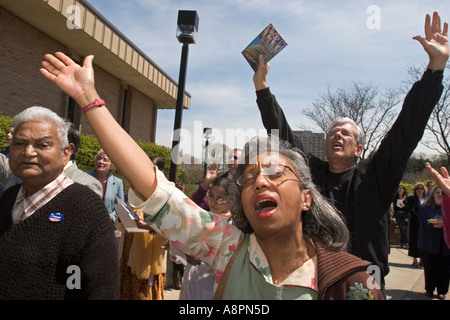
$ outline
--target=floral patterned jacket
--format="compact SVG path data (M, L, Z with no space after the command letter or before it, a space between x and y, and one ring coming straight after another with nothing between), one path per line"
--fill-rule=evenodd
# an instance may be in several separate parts
M159 170L155 169L157 173L158 185L152 196L148 199L143 199L131 188L128 197L130 205L135 209L143 212L144 220L161 235L169 240L170 244L175 246L183 252L204 262L216 271L215 292L228 263L244 234L239 229L220 218L200 208L163 175ZM381 294L371 289L366 289L371 277L366 271L369 264L345 252L330 252L321 247L319 243L315 242L317 258L311 259L306 268L301 267L281 284L289 285L306 286L319 292L319 299L345 299L349 298L367 299L380 298ZM272 283L269 266L267 260L253 235L250 235L251 241L249 248L250 261L268 282ZM311 269L311 264L318 266ZM345 286L341 286L345 278ZM342 278L343 273L347 276Z

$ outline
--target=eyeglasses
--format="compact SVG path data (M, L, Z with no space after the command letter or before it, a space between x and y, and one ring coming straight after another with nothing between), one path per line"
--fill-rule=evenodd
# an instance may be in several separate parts
M424 190L424 188L422 187L417 187L416 190Z
M227 199L223 199L222 197L218 197L214 196L211 192L208 192L206 196L207 196L209 202L214 202L219 205L224 204L227 202Z
M294 174L296 178L300 181L300 180L296 173L289 166L281 164L272 164L268 166L262 166L261 170L257 172L247 172L242 175L237 179L236 184L241 187L247 187L254 184L256 181L257 177L261 174L269 181L273 182L282 176L285 172L286 168Z
M334 128L332 129L326 133L327 138L334 137L338 132L345 137L354 137L354 134L350 131L344 128Z

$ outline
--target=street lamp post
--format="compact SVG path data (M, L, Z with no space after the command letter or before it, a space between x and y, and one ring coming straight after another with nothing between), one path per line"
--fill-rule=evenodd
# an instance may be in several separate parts
M203 132L205 136L205 140L204 157L204 173L203 177L207 176L206 175L207 168L208 156L209 151L208 148L210 136L211 136L212 128L207 128L206 126L203 130Z
M177 166L180 142L180 131L182 119L183 104L184 96L188 53L189 44L195 44L195 36L197 32L199 19L196 11L191 11L179 10L178 14L177 29L177 38L179 42L183 44L182 49L178 86L178 91L176 105L176 109L174 125L171 157L171 162L169 174L169 180L175 183L177 175Z

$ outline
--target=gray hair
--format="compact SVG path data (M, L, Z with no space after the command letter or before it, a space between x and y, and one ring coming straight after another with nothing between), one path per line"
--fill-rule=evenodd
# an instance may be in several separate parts
M310 171L303 154L299 149L293 147L288 143L278 139L275 135L268 138L255 137L245 145L244 152L245 161L239 165L233 177L235 181L242 175L245 169L252 159L254 155L264 153L269 151L278 153L284 156L291 161L300 180L300 188L310 190L312 199L310 209L301 215L304 236L308 239L315 239L327 248L333 250L346 250L349 239L349 232L338 211L322 196L313 182ZM254 231L245 215L241 200L242 189L235 183L228 184L228 201L233 223L243 232L248 234Z
M17 128L23 123L32 121L41 120L53 123L55 125L59 141L61 145L61 149L65 149L69 144L68 139L68 131L70 126L70 122L67 122L54 112L47 108L42 107L38 106L34 106L26 109L14 117L13 122L14 129L13 134L13 139Z
M357 125L355 121L347 117L342 117L344 118L339 118L332 121L328 127L327 131L327 135L336 125L341 124L343 124L348 123L355 127L355 135L356 133L355 139L357 144L360 145L365 145L365 134L361 128Z

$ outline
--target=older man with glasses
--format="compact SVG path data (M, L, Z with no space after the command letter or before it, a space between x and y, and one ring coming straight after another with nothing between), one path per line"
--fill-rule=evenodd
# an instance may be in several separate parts
M415 83L405 99L403 107L396 121L381 143L378 150L362 161L357 162L363 150L364 140L364 133L352 120L345 118L334 121L327 131L326 145L325 149L328 161L323 161L312 154L307 155L314 181L320 188L323 195L330 200L341 212L352 235L351 252L359 257L370 261L381 267L383 286L385 277L389 271L388 261L389 247L388 231L389 221L388 209L405 170L408 160L422 137L427 121L443 90L442 82L443 74L449 55L448 34L448 24L444 23L441 31L441 20L438 13L434 12L432 20L430 14L425 17L425 37L413 37L420 42L429 57L429 64L421 80ZM253 77L257 99L263 123L269 134L274 129L278 130L281 138L287 141L304 151L300 138L293 133L281 108L267 85L267 75L270 67L260 55L259 66Z

